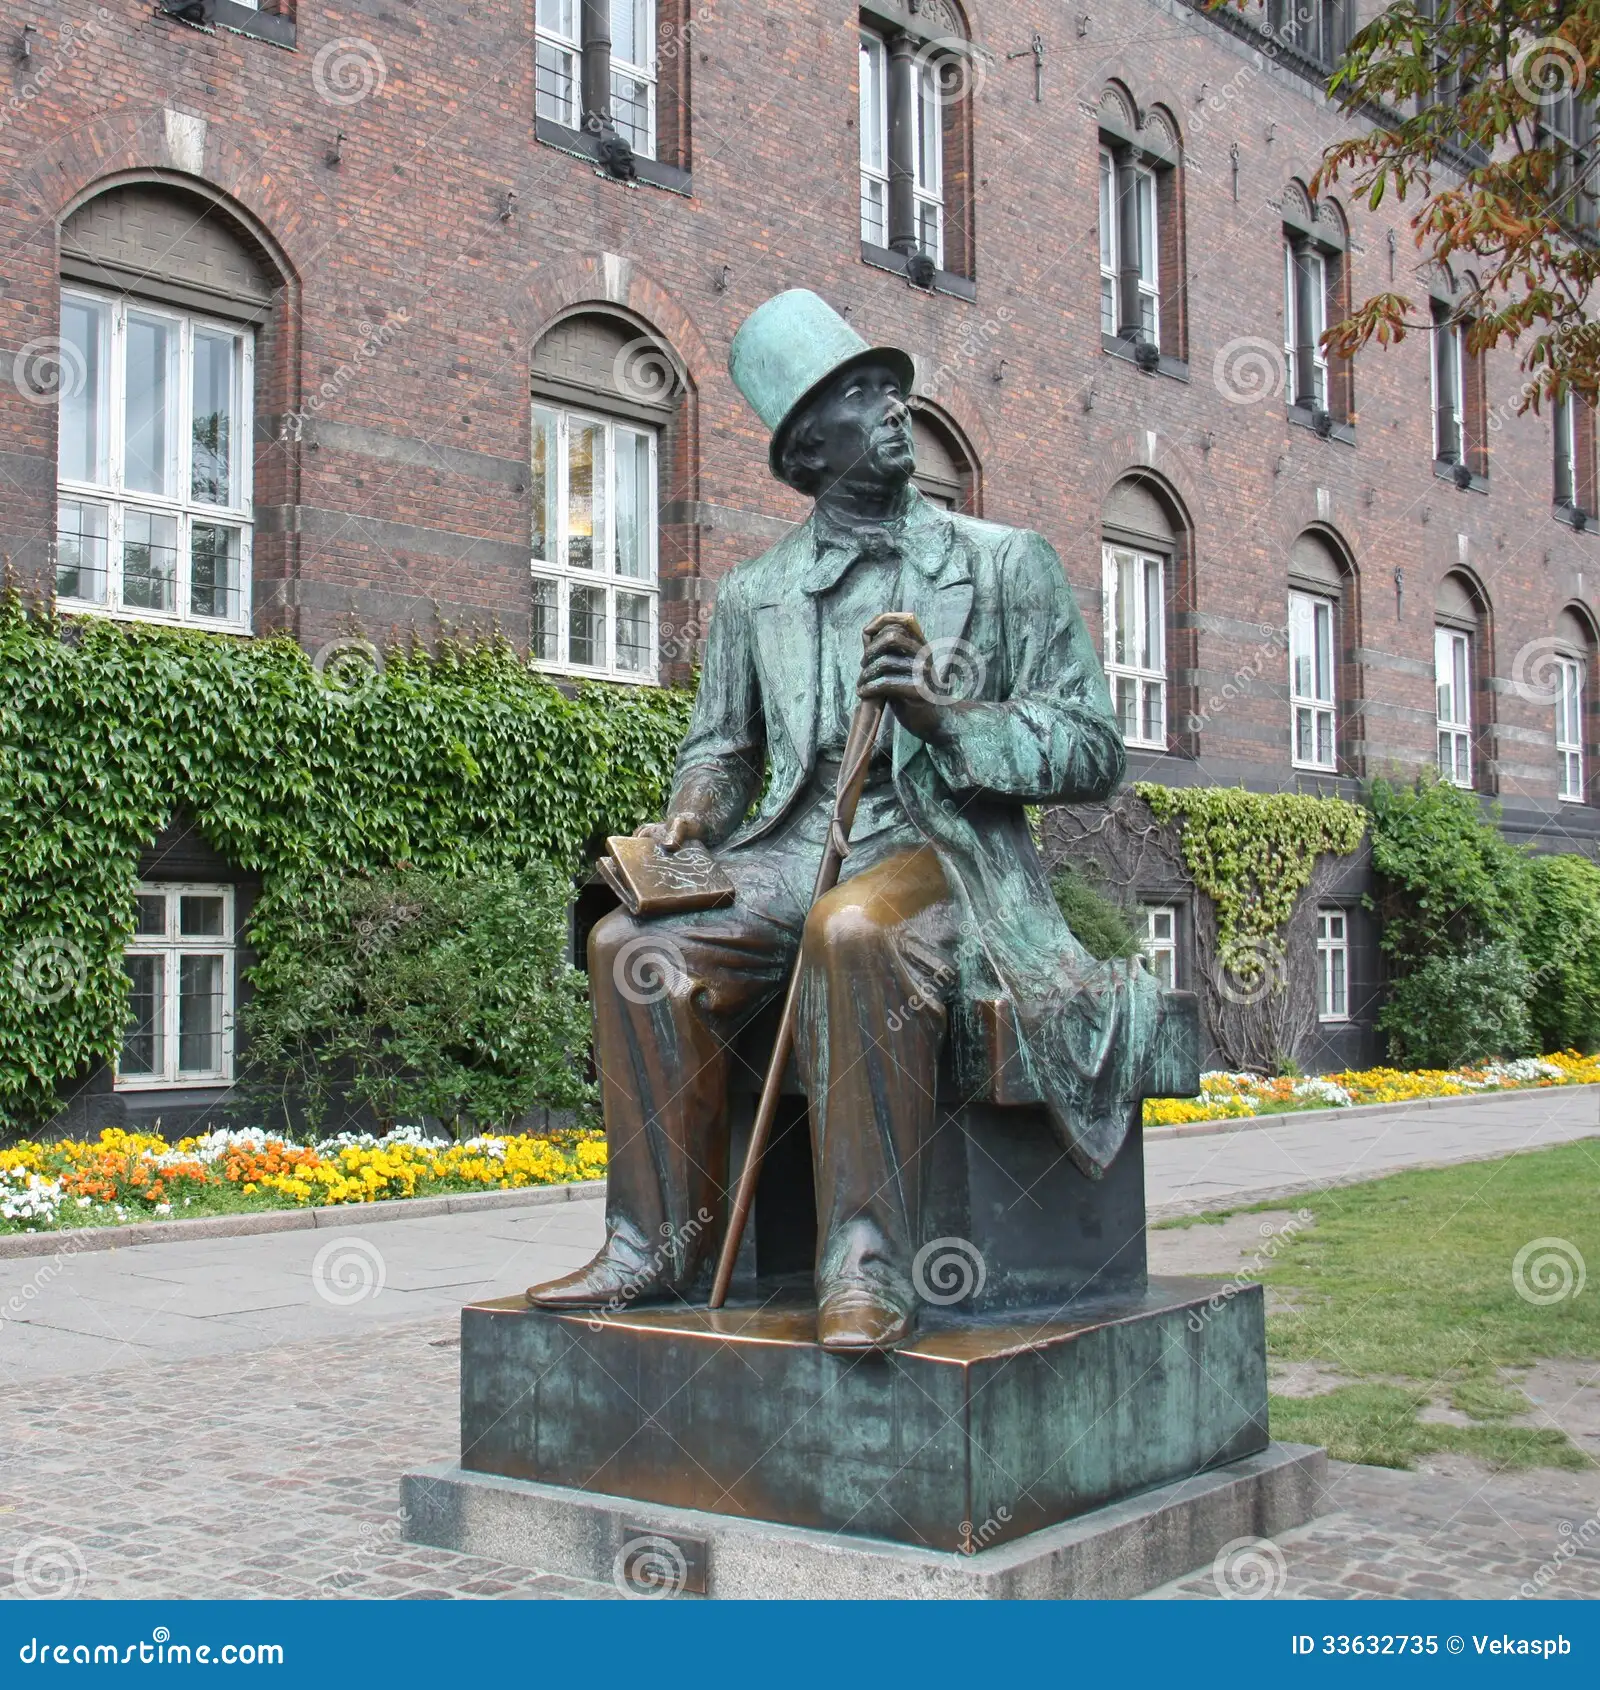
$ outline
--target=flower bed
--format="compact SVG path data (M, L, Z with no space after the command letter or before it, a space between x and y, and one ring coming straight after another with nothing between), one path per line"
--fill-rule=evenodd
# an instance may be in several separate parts
M287 1143L257 1130L223 1131L170 1144L164 1138L110 1129L96 1141L28 1142L0 1152L0 1234L119 1224L155 1218L372 1202L400 1198L560 1184L603 1177L607 1150L600 1132L572 1131L539 1136L478 1137L460 1144L431 1140L408 1128L385 1136L342 1134L305 1145Z
M1201 1075L1202 1094L1195 1099L1156 1099L1145 1102L1142 1113L1145 1126L1162 1126L1368 1104L1409 1102L1418 1099L1479 1094L1483 1092L1600 1083L1600 1056L1581 1056L1571 1051L1547 1056L1466 1066L1458 1070L1401 1070L1381 1068L1296 1079L1214 1071Z

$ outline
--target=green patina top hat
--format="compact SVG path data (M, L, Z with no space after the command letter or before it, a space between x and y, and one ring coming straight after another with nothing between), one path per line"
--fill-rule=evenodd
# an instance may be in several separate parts
M769 463L775 475L779 474L780 448L787 423L814 393L838 372L855 363L874 361L885 363L900 376L908 398L916 376L912 356L897 347L873 347L818 295L806 289L791 289L769 299L752 312L735 334L729 354L729 372L738 389L771 431Z

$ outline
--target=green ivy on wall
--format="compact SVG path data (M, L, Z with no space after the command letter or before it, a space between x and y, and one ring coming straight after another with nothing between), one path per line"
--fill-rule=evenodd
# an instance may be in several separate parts
M1173 789L1141 782L1134 788L1160 824L1179 823L1182 855L1198 889L1212 901L1216 915L1218 956L1261 955L1279 944L1279 931L1288 921L1321 853L1349 854L1358 848L1367 822L1364 809L1345 800L1287 793L1258 794L1239 788L1203 787Z
M0 605L0 1124L24 1125L53 1111L58 1084L117 1053L128 1005L121 951L131 930L138 859L182 805L206 840L233 865L263 881L247 938L266 962L297 928L288 915L327 895L340 875L378 873L403 863L448 874L519 869L537 860L576 870L587 842L660 814L691 700L687 693L586 683L569 695L530 669L504 641L446 641L435 655L406 648L383 653L354 638L320 671L290 638L248 640L90 619L61 621L9 594Z

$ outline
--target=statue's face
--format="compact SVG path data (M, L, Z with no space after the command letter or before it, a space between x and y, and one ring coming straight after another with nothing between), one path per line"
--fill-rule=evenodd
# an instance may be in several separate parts
M813 457L825 486L841 481L894 486L908 481L916 466L910 414L898 375L886 364L866 363L841 372L812 403L809 418L817 443Z

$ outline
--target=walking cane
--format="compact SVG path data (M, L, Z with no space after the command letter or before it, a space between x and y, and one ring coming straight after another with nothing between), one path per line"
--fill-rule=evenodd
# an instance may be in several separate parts
M709 1301L710 1309L722 1308L730 1284L775 1115L781 1081L793 1043L798 1013L800 966L797 955L778 1028ZM848 846L848 839L886 706L881 700L859 701L851 722L841 762L827 840L813 890L812 905L836 885Z

